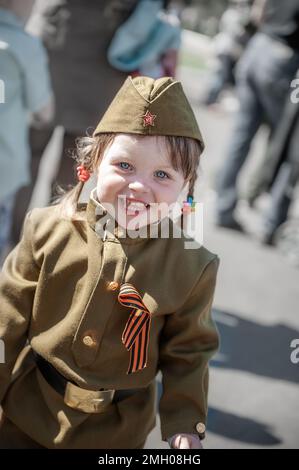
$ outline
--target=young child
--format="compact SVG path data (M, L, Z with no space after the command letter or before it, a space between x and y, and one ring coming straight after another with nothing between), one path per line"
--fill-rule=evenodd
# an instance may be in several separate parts
M3 95L0 99L0 204L0 266L5 250L8 241L15 195L18 189L29 182L30 176L28 132L28 112L36 125L45 125L51 120L53 113L53 102L46 54L40 41L24 31L24 25L29 17L35 0L0 0L0 81L3 85Z
M156 374L161 371L163 379L163 393L159 403L162 439L177 448L199 448L204 437L207 411L208 362L218 345L218 333L210 316L219 258L194 241L193 249L186 249L185 242L190 239L176 225L165 208L176 202L188 186L189 205L192 201L199 158L204 146L196 120L180 83L171 78L128 77L98 125L92 137L83 138L78 144L78 184L58 205L30 211L25 219L22 240L5 261L0 284L0 336L5 347L5 359L0 366L0 401L4 410L0 430L0 447L89 448L142 448L148 435L155 425L156 407ZM78 202L83 186L92 172L97 177L97 183L87 204ZM163 233L166 224L170 235Z

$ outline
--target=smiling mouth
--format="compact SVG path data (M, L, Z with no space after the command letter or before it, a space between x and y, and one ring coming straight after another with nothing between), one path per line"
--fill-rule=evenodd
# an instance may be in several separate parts
M145 212L146 210L150 208L150 204L140 200L125 197L124 199L123 197L123 201L125 205L125 209L128 215L137 215L141 212Z

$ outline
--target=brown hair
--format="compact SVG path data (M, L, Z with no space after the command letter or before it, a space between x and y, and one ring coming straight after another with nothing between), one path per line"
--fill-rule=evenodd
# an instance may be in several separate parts
M197 177L197 171L203 147L200 142L192 138L175 136L164 136L166 147L169 153L173 167L177 171L181 170L185 179L185 183L189 182L188 196L194 197L194 188ZM76 139L76 151L73 157L79 164L83 165L91 174L96 170L105 151L112 143L117 134L113 133L104 133L94 137L84 137ZM77 210L77 205L85 183L80 181L69 192L64 192L59 188L60 194L53 203L60 205L61 215L73 220L81 218Z

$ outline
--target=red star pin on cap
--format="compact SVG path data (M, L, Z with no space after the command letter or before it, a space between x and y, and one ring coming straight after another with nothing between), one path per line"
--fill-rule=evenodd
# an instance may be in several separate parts
M154 121L157 116L157 115L152 114L148 109L145 114L145 115L141 116L143 117L143 125L144 127L149 126L154 126Z

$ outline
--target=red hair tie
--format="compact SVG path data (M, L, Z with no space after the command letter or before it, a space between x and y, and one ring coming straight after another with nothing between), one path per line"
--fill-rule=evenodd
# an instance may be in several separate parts
M80 165L76 168L77 170L77 176L80 182L85 182L89 179L91 174L90 173L84 166L85 165Z

